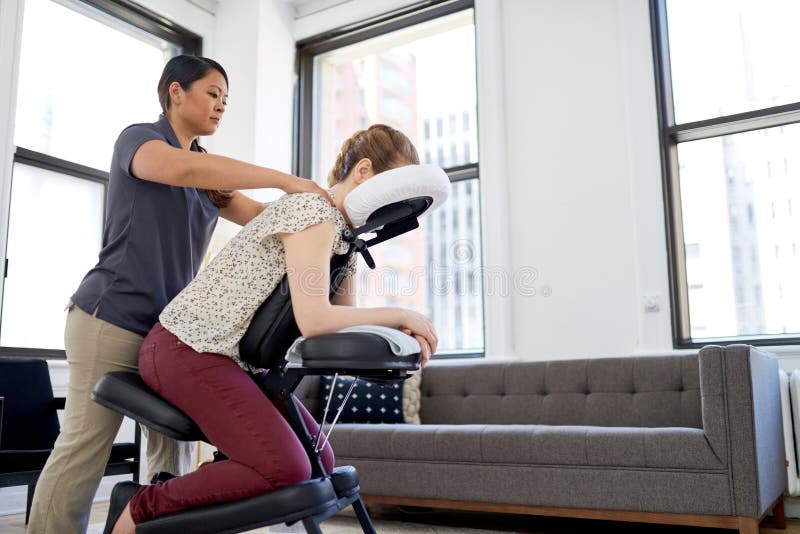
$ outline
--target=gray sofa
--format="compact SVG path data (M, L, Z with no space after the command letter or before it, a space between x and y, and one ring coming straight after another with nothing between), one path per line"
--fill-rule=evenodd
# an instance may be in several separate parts
M738 529L743 534L757 533L760 520L772 509L777 527L783 527L783 495L786 474L781 422L778 364L772 356L746 345L704 347L699 354L549 361L434 361L423 371L421 387L421 425L337 424L331 440L339 465L354 465L360 474L362 493L367 505L386 504L691 525ZM299 389L301 400L313 410L318 407L318 388L312 380Z

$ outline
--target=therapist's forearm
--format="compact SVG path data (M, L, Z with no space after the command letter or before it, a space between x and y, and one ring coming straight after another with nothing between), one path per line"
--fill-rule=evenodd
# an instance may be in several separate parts
M184 153L189 158L183 178L185 185L206 189L246 189L275 188L284 189L297 177L280 171L244 162L231 158L214 154L191 152Z

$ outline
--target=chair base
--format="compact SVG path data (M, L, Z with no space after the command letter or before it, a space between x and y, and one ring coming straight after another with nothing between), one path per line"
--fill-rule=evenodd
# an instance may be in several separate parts
M302 522L309 533L320 533L318 524L351 504L366 534L374 534L374 528L361 498L358 475L353 466L340 466L328 476L322 476L318 473L310 480L248 499L185 510L157 518L137 525L137 534L162 533L183 531L197 533L240 532L274 524ZM203 437L202 433L188 417L161 398L144 383L136 372L113 372L105 375L97 384L92 396L95 401L130 417L142 424L162 431L178 439L190 441ZM293 402L288 402L289 419L294 421L304 446L311 447L310 439ZM168 480L174 475L168 473L158 473L152 482ZM309 454L313 464L319 464L319 455ZM291 399L291 394L287 392L281 403Z
M163 516L137 525L136 534L163 534L184 531L200 534L229 533L243 532L266 526L282 523L292 524L301 521L309 534L321 534L319 524L348 506L352 506L365 534L377 534L360 497L357 472L352 466L344 466L334 470L331 477L306 481L245 500L194 508ZM161 474L159 480L168 480L167 474Z
M330 479L314 479L283 488L251 498L232 502L194 508L163 516L138 524L136 528L137 534L149 534L183 532L190 532L198 534L235 533L275 524L302 521L325 513L332 509L338 510L338 501Z

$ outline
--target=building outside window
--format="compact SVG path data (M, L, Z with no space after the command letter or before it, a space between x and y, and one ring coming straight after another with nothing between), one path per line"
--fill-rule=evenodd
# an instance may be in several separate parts
M311 176L323 185L343 142L356 131L359 119L366 118L367 124L384 123L403 131L414 142L423 163L430 162L443 167L452 180L452 196L439 211L421 217L421 228L380 245L372 251L379 268L372 272L359 260L359 306L402 305L431 315L440 337L440 353L482 355L484 350L480 231L479 206L474 14L471 2L458 1L441 4L412 15L413 22L384 22L385 32L369 27L369 37L350 34L343 41L329 38L299 43L301 87L307 88L300 96L300 142L297 172L302 176ZM343 110L346 121L329 120ZM362 102L353 96L360 92L365 95Z
M800 69L792 68L800 42L795 26L800 17L800 3L786 0L755 2L651 0L651 8L656 49L661 135L669 226L674 330L676 346L692 346L715 340L770 344L781 344L800 339L800 276L800 260L792 245L800 240L800 221L790 207L800 199L800 169L797 152L800 141Z
M2 314L0 318L0 346L50 350L49 356L63 354L64 311L70 297L88 270L96 263L101 244L109 166L115 140L123 128L129 124L156 120L160 111L154 88L167 59L182 52L199 53L200 38L136 7L105 0L25 0L14 134L16 148L13 165L10 206L2 211L9 214L5 281L2 294Z

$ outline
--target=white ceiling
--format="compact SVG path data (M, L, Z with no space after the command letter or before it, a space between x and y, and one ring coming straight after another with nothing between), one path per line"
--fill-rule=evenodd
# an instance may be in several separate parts
M350 2L353 0L282 0L285 2L294 6L296 17L300 17L307 16L314 13L342 5Z

